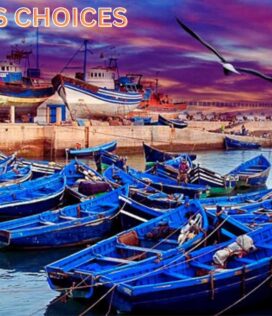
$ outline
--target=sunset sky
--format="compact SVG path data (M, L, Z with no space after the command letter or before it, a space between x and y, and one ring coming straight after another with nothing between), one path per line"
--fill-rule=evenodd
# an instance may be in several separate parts
M101 0L91 1L64 1L56 0L49 6L53 8L63 6L70 8L74 6L79 8L105 6L115 7L120 6L127 8L128 27L121 29L88 29L80 27L76 29L69 28L61 29L54 27L47 29L40 27L40 39L41 65L43 73L48 77L52 76L61 70L67 61L81 44L82 40L87 38L91 41L90 48L94 54L89 56L89 66L96 66L104 61L98 57L103 53L105 57L118 55L120 72L124 74L128 72L142 73L146 79L154 79L158 73L161 89L172 96L186 100L249 101L271 101L272 93L272 84L256 77L244 74L225 77L217 58L209 51L180 28L175 19L176 16L218 49L227 59L237 65L256 69L268 74L272 74L272 0L231 0L227 1L211 0L153 0L105 1ZM3 60L11 45L24 41L35 49L35 30L31 28L23 30L11 22L8 27L0 30L0 34ZM49 1L23 1L12 0L3 2L1 6L8 8L10 14L22 6L38 6L42 8L48 5ZM81 57L78 56L78 65Z

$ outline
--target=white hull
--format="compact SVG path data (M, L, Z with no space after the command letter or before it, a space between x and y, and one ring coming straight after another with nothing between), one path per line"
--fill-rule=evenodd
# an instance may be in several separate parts
M66 100L70 110L73 117L80 118L89 118L92 116L122 116L127 114L137 108L140 104L141 100L139 99L139 95L132 96L132 98L127 104L123 101L118 102L118 98L112 101L103 100L103 98L98 98L83 91L76 90L73 88L64 85L65 90L65 94ZM108 92L113 95L114 95L114 92ZM115 94L118 95L118 93Z

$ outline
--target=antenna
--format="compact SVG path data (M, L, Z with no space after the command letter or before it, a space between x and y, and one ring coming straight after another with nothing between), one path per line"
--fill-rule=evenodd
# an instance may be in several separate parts
M158 83L159 81L158 76L159 72L157 70L156 74L155 83L156 81L155 88L155 93L158 94Z

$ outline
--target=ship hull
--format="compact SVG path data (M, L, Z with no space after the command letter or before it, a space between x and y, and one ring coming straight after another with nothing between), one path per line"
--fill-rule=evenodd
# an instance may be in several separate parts
M11 106L15 106L16 110L16 116L29 114L36 115L36 111L38 106L48 99L53 93L53 87L28 87L16 86L0 85L0 114L1 116L9 114L10 108Z
M76 79L68 78L61 76L57 90L60 96L71 112L72 116L78 118L89 118L94 116L98 117L119 116L125 115L132 111L139 106L142 99L142 95L138 93L126 93L109 90L93 86L89 84L85 84L81 81ZM53 78L53 84L56 90L56 86Z

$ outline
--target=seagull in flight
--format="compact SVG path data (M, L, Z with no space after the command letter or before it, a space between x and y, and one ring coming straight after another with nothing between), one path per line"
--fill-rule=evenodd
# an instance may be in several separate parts
M180 26L188 33L216 55L220 60L223 67L223 68L225 75L229 75L230 73L234 73L238 74L243 73L248 73L259 77L268 81L272 82L272 77L259 72L253 69L239 67L235 67L230 63L219 53L217 49L216 49L208 43L196 33L193 31L187 26L178 18L176 18L177 21Z

